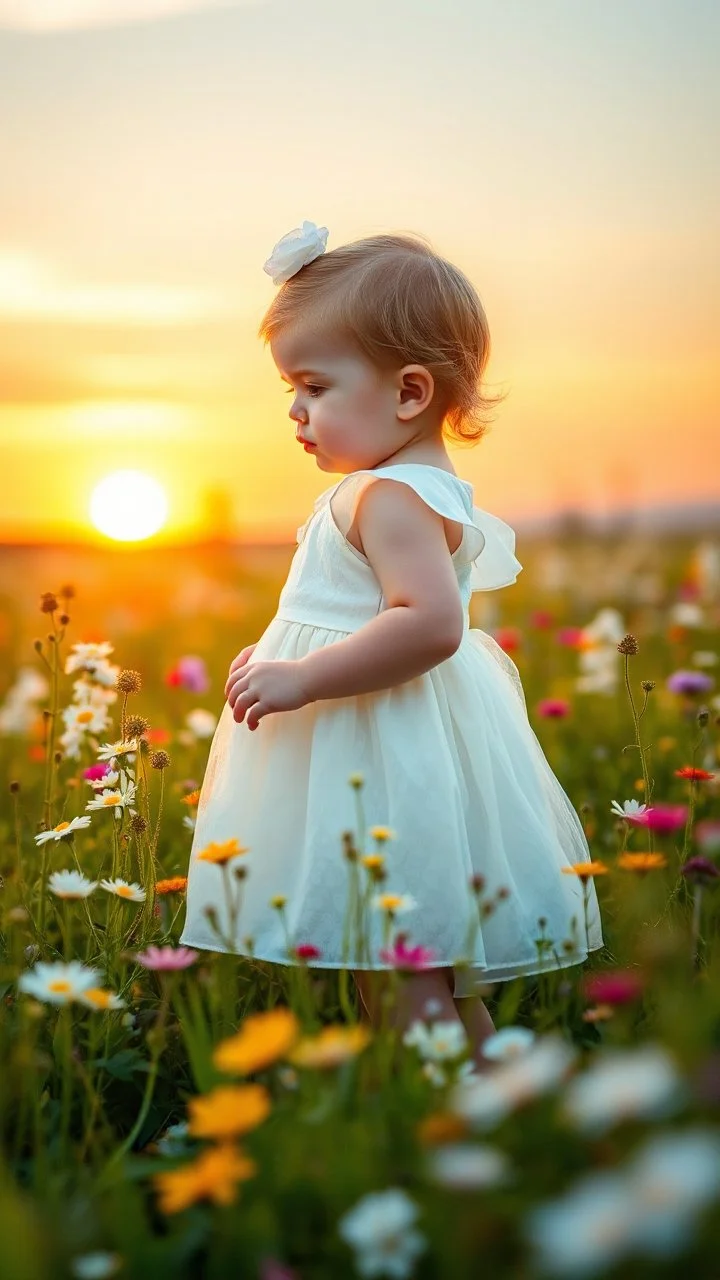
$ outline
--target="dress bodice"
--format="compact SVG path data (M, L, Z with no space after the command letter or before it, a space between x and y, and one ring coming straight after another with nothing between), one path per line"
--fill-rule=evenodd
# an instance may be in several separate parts
M463 537L452 557L468 629L470 597L475 590L495 590L514 582L523 567L514 555L515 534L511 527L494 515L473 506L472 486L452 473L426 464L402 463L351 472L318 496L311 514L297 532L297 548L278 603L277 618L349 633L356 630L383 610L385 602L380 585L368 559L345 537L350 527L361 490L376 478L388 478L410 485L429 506L445 518L463 524Z

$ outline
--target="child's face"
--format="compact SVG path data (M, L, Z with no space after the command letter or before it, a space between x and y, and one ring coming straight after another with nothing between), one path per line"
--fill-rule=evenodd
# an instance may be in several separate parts
M324 339L320 341L307 335L296 336L281 334L270 344L274 361L292 396L289 414L295 425L296 435L313 446L311 450L321 470L344 473L377 466L403 447L428 433L427 413L433 391L433 377L421 365L406 366L395 373L380 373L358 352Z

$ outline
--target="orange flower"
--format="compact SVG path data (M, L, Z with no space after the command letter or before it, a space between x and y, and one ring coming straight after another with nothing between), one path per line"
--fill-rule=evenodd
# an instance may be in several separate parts
M162 895L184 892L187 886L187 877L176 877L160 880L156 884L156 895Z
M197 806L200 796L200 789L196 789L181 798L181 802L191 807Z
M614 1008L610 1005L604 1004L600 1004L584 1011L581 1016L583 1021L591 1023L608 1020L614 1016Z
M668 859L661 853L648 852L632 853L627 852L620 855L617 861L619 866L625 869L644 874L650 870L665 867Z
M424 1117L419 1123L416 1130L419 1141L425 1145L442 1144L455 1141L465 1135L467 1128L465 1121L460 1117L452 1113L440 1112L435 1112Z
M715 774L707 771L703 769L690 766L685 766L680 769L674 771L676 776L681 778L695 780L711 780L715 778Z
M196 855L199 860L205 860L217 865L226 864L230 859L250 851L245 847L241 846L235 837L223 842L211 842L201 851Z
M299 1024L293 1012L287 1007L281 1006L266 1012L247 1017L236 1034L219 1043L213 1053L213 1064L219 1071L243 1075L261 1069L286 1056L299 1034Z
M231 1144L221 1144L203 1152L192 1164L154 1175L153 1182L159 1194L161 1211L167 1214L176 1213L203 1199L208 1199L217 1204L230 1205L237 1197L237 1182L251 1178L256 1173L256 1163Z
M564 874L573 874L582 879L586 879L593 876L607 873L609 869L607 865L600 861L587 861L569 865L571 866L560 868Z
M323 1027L316 1036L302 1038L289 1055L289 1061L297 1066L313 1068L333 1068L356 1056L365 1048L372 1038L371 1033L365 1026L358 1024L354 1026L332 1025Z
M265 1120L271 1109L270 1095L265 1087L256 1083L240 1086L219 1086L208 1095L191 1098L188 1103L189 1120L188 1131L195 1137L224 1140L239 1136L258 1126Z

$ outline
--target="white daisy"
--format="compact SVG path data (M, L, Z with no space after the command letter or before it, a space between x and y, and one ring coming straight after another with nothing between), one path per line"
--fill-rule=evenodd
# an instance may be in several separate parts
M456 1143L440 1146L427 1157L427 1171L431 1179L443 1185L456 1189L489 1189L503 1184L509 1179L510 1163L504 1152L487 1144Z
M191 711L186 715L185 722L191 732L196 738L203 739L212 737L217 725L217 718L214 713L204 709L197 708Z
M376 894L371 900L371 905L376 909L385 911L394 915L402 914L414 910L418 905L417 901L409 894L398 894L387 892Z
M686 1089L672 1058L662 1046L649 1043L635 1050L600 1050L592 1066L568 1082L561 1105L561 1113L582 1132L592 1135L600 1134L624 1119L643 1119L664 1118L674 1113L683 1104Z
M71 1260L70 1265L73 1276L80 1280L106 1280L115 1275L122 1265L123 1261L121 1254L105 1251L96 1251L76 1256Z
M635 799L632 799L623 801L621 806L616 800L611 803L611 811L620 817L631 821L637 818L645 812L647 805L639 802Z
M135 799L136 787L134 783L129 782L124 789L103 789L99 797L86 803L86 810L90 811L111 808L116 811L116 817L119 817L122 809L129 808L132 813L133 811L130 807Z
M338 1231L342 1239L355 1250L357 1270L365 1277L390 1276L403 1280L413 1274L415 1260L426 1248L427 1240L413 1225L419 1209L403 1189L390 1188L384 1191L367 1194L339 1220Z
M58 841L70 835L77 830L87 828L91 822L91 818L87 815L81 815L74 818L70 821L64 821L60 823L52 829L42 831L34 837L35 843L39 846L51 840Z
M91 788L96 791L106 789L114 789L120 778L120 774L116 771L111 771L97 779L86 779Z
M535 1041L536 1037L534 1032L527 1028L520 1026L507 1026L484 1040L482 1044L482 1051L483 1057L495 1061L508 1061L526 1052Z
M631 1246L635 1210L624 1179L618 1172L600 1172L588 1174L563 1194L530 1210L525 1220L525 1232L536 1255L532 1258L533 1269L557 1277L567 1277L572 1280L604 1271L620 1260Z
M440 1021L429 1026L420 1020L415 1020L403 1037L403 1043L409 1047L415 1047L423 1060L437 1063L454 1060L464 1054L467 1047L467 1036L463 1025L458 1021Z
M715 1131L697 1126L682 1132L672 1131L653 1135L636 1155L627 1170L629 1190L635 1209L634 1239L637 1247L656 1256L674 1252L687 1245L698 1213L720 1193L720 1135Z
M114 647L110 642L101 642L99 643L77 643L71 646L71 651L65 662L65 673L69 674L78 670L87 670L92 671L95 665L99 663L104 663Z
M146 892L141 886L136 883L129 884L121 878L117 878L113 881L108 879L100 881L100 887L109 892L129 901L138 902L143 902L146 897Z
M194 832L196 823L196 818L186 814L183 818L183 826L190 830L192 832Z
M87 898L97 887L97 882L90 881L80 872L73 870L54 871L48 878L48 889L57 896L66 899L80 899Z
M77 999L80 994L89 989L98 986L102 976L98 970L87 968L78 961L49 963L39 962L30 970L21 975L17 982L19 990L45 1002L57 1004L65 1004Z
M98 761L110 761L115 757L129 753L137 752L138 748L138 744L136 738L128 741L118 741L114 743L104 743L96 753Z
M95 734L102 732L106 728L107 712L105 706L96 706L86 703L81 704L73 703L62 710L61 714L66 731L87 732Z
M540 1037L523 1053L505 1062L500 1062L492 1073L475 1075L456 1083L449 1101L450 1110L467 1120L477 1129L488 1129L497 1124L516 1109L549 1092L564 1082L570 1066L576 1059L578 1051L557 1032Z

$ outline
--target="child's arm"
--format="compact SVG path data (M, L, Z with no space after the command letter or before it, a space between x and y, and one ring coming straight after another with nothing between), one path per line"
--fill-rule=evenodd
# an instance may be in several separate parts
M464 615L455 572L445 536L442 516L432 511L409 486L380 478L366 487L359 500L356 518L365 554L378 579L387 608L351 636L299 659L299 673L309 701L368 693L402 683L428 671L455 652L463 636Z

